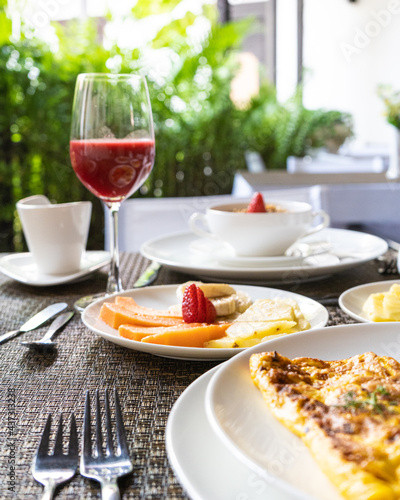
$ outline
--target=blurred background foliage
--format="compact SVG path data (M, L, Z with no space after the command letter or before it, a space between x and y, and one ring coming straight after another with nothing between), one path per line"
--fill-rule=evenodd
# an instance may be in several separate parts
M76 20L65 23L52 23L55 38L52 43L41 41L30 26L22 25L20 35L14 38L6 0L0 0L0 251L23 251L25 246L15 209L16 200L34 194L44 194L57 203L85 199L93 200L93 212L88 249L103 249L103 211L100 203L76 179L69 161L69 134L72 100L76 76L83 72L138 72L146 75L149 84L156 134L156 160L153 172L147 182L135 196L162 197L222 194L230 192L235 171L246 168L244 153L248 150L258 151L269 169L285 168L288 155L304 156L313 148L326 147L333 151L351 132L351 118L337 111L309 110L302 105L301 90L287 103L278 102L274 87L261 76L260 94L243 107L237 107L231 99L231 83L238 69L237 55L244 37L254 28L252 19L220 24L216 5L204 4L200 14L185 10L177 15L180 0L138 0L128 18L123 20L147 33L147 39L139 38L136 46L122 47L110 37L105 41L99 33L98 19ZM114 22L110 14L105 24ZM152 29L146 29L150 20ZM199 24L206 28L199 31Z

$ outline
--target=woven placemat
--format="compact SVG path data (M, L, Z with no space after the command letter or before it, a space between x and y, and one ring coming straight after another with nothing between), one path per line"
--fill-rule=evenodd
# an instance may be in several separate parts
M85 393L88 389L93 396L96 389L117 388L121 400L134 468L133 474L120 481L124 499L182 499L187 498L169 465L165 445L165 427L171 408L180 395L193 381L219 362L186 361L162 358L120 347L97 336L85 328L77 314L60 334L57 353L44 355L25 350L19 344L19 339L14 339L0 346L0 381L4 400L0 410L0 464L1 498L33 499L41 497L42 487L32 479L30 471L32 459L49 412L53 413L56 421L60 412L64 412L66 420L71 412L75 413L79 431L82 424ZM0 274L0 318L1 332L14 329L35 312L55 301L66 301L71 307L76 299L84 295L104 291L106 283L106 270L102 269L79 283L43 288L26 286ZM336 296L347 288L366 282L397 278L395 276L381 277L376 270L376 264L372 262L346 272L317 281L280 286L280 288L315 297ZM100 498L99 485L78 475L58 492L57 499ZM129 289L148 264L148 260L133 254L124 254L120 257L124 288ZM163 268L154 285L179 283L194 278ZM329 306L329 326L355 322L335 306ZM37 337L39 332L25 334L24 338Z

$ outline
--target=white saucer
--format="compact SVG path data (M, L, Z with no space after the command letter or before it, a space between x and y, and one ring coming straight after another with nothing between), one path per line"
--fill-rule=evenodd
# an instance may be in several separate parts
M141 250L142 255L172 269L210 281L227 281L239 283L270 285L320 279L356 266L374 259L387 251L388 246L385 240L370 234L342 229L327 228L315 234L304 238L300 241L313 244L319 241L327 242L331 249L329 253L311 256L298 263L288 265L284 263L274 266L249 266L225 265L218 261L214 251L208 253L192 252L193 241L199 238L192 233L180 233L159 237L146 242L142 245Z
M33 260L31 253L18 253L5 256L0 259L0 271L4 274L15 280L28 285L41 287L48 286L58 285L79 280L87 276L96 270L106 265L110 262L110 253L105 251L88 251L83 255L80 270L72 274L50 275L40 274Z
M363 306L370 294L377 293L387 292L393 284L400 284L400 280L394 280L390 281L384 281L371 283L358 286L349 289L342 293L339 299L339 306L344 312L357 321L361 322L372 323L372 322L366 315L363 310Z
M265 267L299 265L304 261L304 256L299 255L293 256L279 255L281 256L262 256L258 257L242 256L236 256L228 246L217 241L214 241L209 238L204 238L193 241L189 246L191 251L202 254L213 255L216 260L222 265L238 267Z
M230 451L217 437L208 421L205 410L204 399L208 383L213 375L219 369L219 365L202 375L185 390L174 405L168 418L166 429L166 445L169 461L179 481L192 500L211 500L239 499L264 500L268 498L272 500L290 500L292 497L274 487L235 457Z

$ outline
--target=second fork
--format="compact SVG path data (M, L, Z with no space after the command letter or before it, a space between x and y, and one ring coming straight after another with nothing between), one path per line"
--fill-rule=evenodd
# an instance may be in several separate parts
M86 396L84 417L82 447L82 452L80 464L80 471L81 475L97 481L101 484L102 500L120 500L120 493L117 481L119 477L129 474L133 469L129 456L129 451L127 445L125 431L117 392L114 388L115 406L116 434L117 449L114 453L112 430L111 417L107 388L105 391L105 416L106 438L106 449L104 454L102 431L101 416L99 394L98 389L96 392L96 431L94 453L92 453L91 419L90 398L88 390Z

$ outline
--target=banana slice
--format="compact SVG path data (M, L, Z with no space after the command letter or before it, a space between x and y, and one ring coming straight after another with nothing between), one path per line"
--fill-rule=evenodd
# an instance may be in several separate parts
M237 291L235 295L234 295L236 306L236 312L242 313L246 311L250 306L252 304L252 300L250 296L245 292L241 291Z
M217 317L226 316L230 316L236 312L236 299L235 301L236 294L217 298L211 298L209 299L212 303L216 309Z
M186 287L193 283L194 283L200 288L201 288L204 294L208 298L213 298L229 296L235 294L236 290L228 284L218 283L203 283L199 281L188 281L179 286L177 290L177 297L179 301L183 301L182 300Z

